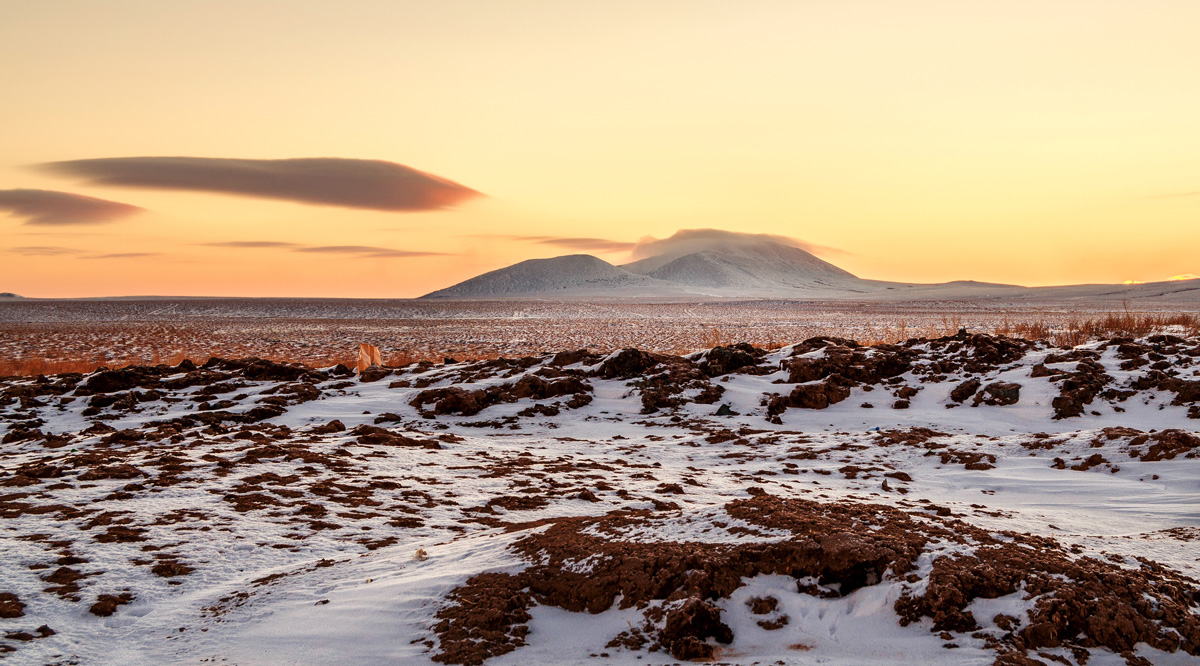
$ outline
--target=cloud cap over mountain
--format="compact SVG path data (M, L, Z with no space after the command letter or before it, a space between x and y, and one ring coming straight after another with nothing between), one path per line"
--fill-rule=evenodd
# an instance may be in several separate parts
M128 204L59 191L35 189L0 190L0 211L8 211L12 216L25 219L24 224L39 226L92 225L107 223L142 212L142 208Z
M658 239L648 236L640 239L631 251L631 262L654 257L668 256L677 257L708 250L737 246L774 244L797 248L812 253L838 253L842 251L805 242L797 239L771 234L753 234L706 228L708 229L682 229L666 239Z
M212 192L293 201L301 203L387 211L422 211L446 208L482 194L458 183L399 164L387 161L339 158L307 158L274 160L188 157L125 157L62 161L43 164L41 168L57 174L79 178L93 185L100 185Z

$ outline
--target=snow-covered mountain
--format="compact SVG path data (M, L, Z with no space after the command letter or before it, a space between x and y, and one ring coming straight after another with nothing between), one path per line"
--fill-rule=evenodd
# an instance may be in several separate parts
M862 280L779 237L712 230L683 230L666 240L646 243L634 255L649 253L647 257L621 267L631 272L692 287L755 289L804 288L862 290Z
M864 281L780 237L713 230L684 230L667 239L645 242L633 251L634 262L616 266L590 255L574 255L521 262L471 279L428 295L424 298L460 298L590 296L663 296L686 295L721 296L774 296L859 294L880 289L879 283Z
M646 299L716 299L739 298L906 301L911 300L1001 300L1062 303L1104 301L1158 303L1200 303L1200 279L1133 284L1104 284L1031 287L970 281L955 281L937 284L916 284L862 279L814 255L804 243L779 236L701 229L680 231L669 238L643 240L632 250L631 262L617 266L593 256L580 254L531 260L486 273L422 297L430 299L577 299L581 298Z
M445 289L428 294L422 298L468 298L535 295L581 295L589 293L627 293L652 292L670 285L659 285L656 280L624 270L591 255L577 254L545 259L533 259L480 275Z

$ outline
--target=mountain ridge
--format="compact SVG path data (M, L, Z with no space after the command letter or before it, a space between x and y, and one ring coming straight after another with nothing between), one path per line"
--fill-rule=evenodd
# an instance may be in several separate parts
M777 236L706 229L681 230L668 239L643 241L632 251L632 261L616 265L589 254L575 254L543 259L531 259L491 271L419 297L423 299L533 299L566 300L586 298L615 299L678 299L889 300L974 300L1007 299L1026 301L1051 299L1076 300L1118 296L1151 301L1169 296L1200 300L1200 280L1151 282L1134 284L1090 284L1035 287L965 280L920 284L863 279L814 255L798 241Z
M665 296L676 295L727 296L748 295L781 296L792 290L838 293L859 293L872 290L871 284L799 247L787 244L788 239L715 230L683 230L670 238L646 243L652 253L628 263L615 265L592 255L576 254L543 259L532 259L488 272L423 296L430 299L447 298L542 297L589 295L626 296Z

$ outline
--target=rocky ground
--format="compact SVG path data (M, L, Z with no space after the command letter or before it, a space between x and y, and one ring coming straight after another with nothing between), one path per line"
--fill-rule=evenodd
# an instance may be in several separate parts
M0 658L15 664L666 663L695 659L731 663L930 664L1191 664L1200 659L1200 436L1200 338L1112 339L1066 350L1017 339L965 334L866 348L844 338L818 337L768 352L743 343L681 357L629 349L602 355L583 350L491 361L426 363L363 372L235 358L0 381Z

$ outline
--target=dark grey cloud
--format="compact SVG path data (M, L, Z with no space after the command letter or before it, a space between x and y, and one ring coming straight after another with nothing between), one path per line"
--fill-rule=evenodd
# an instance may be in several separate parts
M64 225L90 225L108 223L142 212L142 208L128 204L59 191L31 189L0 190L0 211L8 211L11 216L25 219L25 225L59 226Z
M234 248L289 248L298 247L298 244L294 243L277 241L228 241L226 242L219 242L203 243L199 245L211 247Z
M296 252L327 254L344 254L372 258L399 258L429 256L444 256L445 253L421 251L410 251L370 246L347 245L345 246L323 246L301 247L295 249Z
M20 246L11 248L7 251L28 256L56 256L70 254L76 254L80 251L74 249L58 246Z
M442 209L479 195L477 191L446 179L388 161L335 158L313 158L270 160L184 157L126 157L77 160L48 163L40 166L54 173L82 179L91 184L114 186L213 192L284 200L312 204L387 211L420 211Z
M500 234L477 234L472 237L487 238L551 245L576 250L607 252L631 251L637 244L633 242L618 241L599 238L574 237L535 236Z

